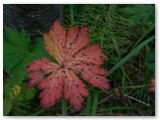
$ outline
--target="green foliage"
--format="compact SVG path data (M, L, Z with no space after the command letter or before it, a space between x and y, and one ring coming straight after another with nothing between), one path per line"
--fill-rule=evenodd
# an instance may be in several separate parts
M89 30L90 42L92 43L96 43L100 44L104 51L108 56L109 57L113 57L111 56L117 57L117 52L121 53L119 54L121 55L127 51L126 47L130 44L128 40L131 37L132 33L132 29L131 29L133 26L134 25L129 18L129 14L123 10L120 6L121 5L86 5L83 13L80 17L76 23L78 25L87 25L89 26ZM118 52L117 50L118 47Z
M4 31L5 36L4 43L4 66L5 70L9 71L11 69L16 65L22 61L26 55L28 50L29 50L29 38L25 32L23 31L19 33L15 30L10 28L5 28L5 33Z
M8 115L12 108L12 100L7 98L2 100L4 101L3 104L3 114L4 116Z
M149 71L154 72L155 72L155 50L152 51L147 53L146 56L147 60L147 64Z
M123 8L123 6L119 5L86 5L82 14L77 20L76 25L88 25L89 27L89 32L90 42L91 44L98 43L103 49L108 58L108 59L104 67L105 69L106 65L109 68L113 66L119 61L120 61L125 54L126 54L133 43L134 42L129 40L133 34L132 29L134 25L134 24L130 18L130 13L127 13ZM126 72L122 66L120 66L120 69L118 69L119 74L122 75L122 80L121 84L124 86L125 85L125 81L129 78ZM118 77L114 78L114 77L110 79L115 79L115 82L119 80L119 78ZM117 74L116 72L114 76Z
M34 96L36 92L35 88L29 89L29 90L25 88L26 84L24 81L26 79L27 73L25 70L29 62L33 61L35 59L41 58L45 56L51 58L44 48L43 45L42 39L39 39L37 43L32 48L28 47L30 46L30 41L29 37L25 31L17 32L16 30L9 28L5 28L4 41L4 70L8 72L10 74L8 78L6 80L5 78L4 89L4 106L8 104L8 107L4 107L4 115L8 115L13 109L11 108L14 108L14 111L19 111L19 115L22 115L27 113L25 112L20 113L21 109L22 108L17 108L17 110L14 106L20 105L22 107L28 102L25 102L31 100ZM18 91L21 93L15 93L13 92ZM17 90L16 89L16 87L18 87ZM53 57L52 60L54 60ZM14 94L19 94L17 95Z
M17 32L16 30L9 28L4 28L4 56L3 60L4 70L9 74L7 78L4 79L3 96L3 115L75 115L115 115L155 115L155 108L154 95L146 93L146 89L148 88L151 76L155 71L155 48L154 43L155 35L154 31L155 27L155 5L109 5L100 5L64 5L62 20L64 26L67 28L74 24L77 26L82 25L87 25L89 29L90 44L98 43L101 46L108 57L106 64L102 67L109 69L109 73L106 77L110 79L111 88L107 91L102 91L88 86L90 93L90 95L84 104L82 111L73 113L71 106L67 106L67 102L63 100L56 103L55 106L48 109L42 109L37 98L37 91L35 88L29 89L25 89L27 72L25 72L25 68L27 67L28 63L36 59L42 58L44 56L55 62L55 60L46 52L42 38L38 39L36 43L30 47L31 40L25 31ZM116 88L118 91L114 92Z
M5 30L5 38L8 42L17 47L21 47L21 50L23 47L23 50L28 50L29 48L29 41L30 43L29 37L23 29L21 32L17 32L17 31L11 28L6 27Z
M22 86L22 92L24 93L20 94L20 99L23 101L28 101L32 99L34 98L32 97L34 97L36 92L37 92L36 88L26 89L25 86Z
M33 48L31 53L32 53L34 59L36 59L44 57L44 56L48 58L54 62L56 62L56 60L48 54L44 47L43 39L41 38L39 38L35 44Z
M104 68L110 68L109 73L106 77L108 77L111 81L111 89L114 89L115 86L121 87L120 91L124 99L125 92L136 98L135 99L138 103L134 106L147 102L144 98L147 98L148 101L152 99L148 95L144 93L147 88L148 80L150 75L147 71L154 65L148 64L148 70L142 65L142 61L146 61L144 57L140 57L140 60L133 60L133 61L137 63L137 66L130 62L135 56L140 56L144 54L144 50L150 43L154 41L155 16L154 11L155 13L154 5L85 5L83 12L78 19L75 20L77 25L87 25L89 28L89 35L91 44L96 43L100 44L104 51L108 55L108 60ZM129 101L132 106L129 105L120 107L122 106L116 108L118 111L123 112L123 108L126 108L127 111L131 111L136 114L137 109L131 109L134 105L129 97ZM91 100L88 97L86 107L86 115L90 114L91 103L87 103ZM116 99L114 103L111 99L111 106L106 108L106 113L110 109L114 108L116 101ZM138 67L138 66L142 66L142 68L138 68L139 71L135 72L132 71ZM132 66L133 69L129 69L125 66ZM154 64L154 58L149 62ZM127 88L127 87L132 85L133 89ZM97 105L97 112L100 109ZM99 95L101 100L103 95ZM139 95L135 97L133 94ZM144 76L142 78L139 74ZM140 87L139 90L135 88ZM131 71L134 74L130 74ZM139 30L142 31L143 32L139 32ZM121 101L123 104L123 99ZM148 62L148 56L147 59ZM145 105L148 103L144 104ZM149 109L151 108L146 108Z
M152 36L140 44L126 56L120 61L111 69L107 75L108 76L112 73L119 67L132 57L132 56L136 54L145 46L150 42L153 40L154 40L155 36Z
M33 61L33 59L36 59L41 58L45 56L50 58L54 61L55 60L51 57L49 55L46 51L43 46L44 45L42 41L42 39L36 40L38 41L31 49L29 46L30 41L29 37L25 31L21 31L20 33L13 29L9 28L5 28L4 51L4 69L9 72L11 72L12 77L13 76L16 76L16 81L21 83L25 78L27 74L27 73L25 70L29 62Z
M94 93L94 97L93 102L91 115L94 116L96 115L97 108L98 102L99 92L95 91Z
M25 79L27 73L24 70L28 63L29 62L32 60L32 56L28 53L30 53L29 42L30 40L28 36L25 32L26 31L21 31L19 34L16 30L9 28L5 28L4 50L4 69L9 72L11 72L11 76L15 76L16 79L15 80L20 83Z
M86 107L85 114L86 116L90 116L90 112L92 100L90 95L87 99Z
M130 5L129 7L125 7L124 9L125 11L130 13L132 14L130 18L132 19L135 24L141 24L145 25L150 26L154 23L155 23L155 10L154 5L146 4L142 4L140 5Z
M20 107L21 106L22 103L27 105L29 100L33 99L34 96L36 92L36 89L34 88L30 89L26 89L25 86L25 84L21 83L17 83L16 77L11 77L7 79L3 82L5 82L4 85L3 89L4 93L3 92L4 100L3 98L4 109L3 107L4 111L4 115L8 115L11 111L14 111L11 109L17 110L15 106L15 105L19 104L20 106L17 107ZM21 115L23 115L22 113Z

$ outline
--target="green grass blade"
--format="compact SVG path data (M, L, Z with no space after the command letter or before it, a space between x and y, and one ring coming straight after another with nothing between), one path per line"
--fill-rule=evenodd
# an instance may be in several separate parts
M43 109L41 109L37 111L32 114L32 116L37 116L44 112L46 110Z
M123 64L127 61L133 56L136 54L145 46L155 38L155 36L153 36L147 39L143 42L140 44L126 56L119 62L110 70L109 69L109 73L105 76L107 77L111 74Z
M94 116L95 116L97 111L98 99L99 94L96 90L94 93L94 97L92 109L91 115Z
M155 24L153 24L143 35L139 38L132 48L133 50L146 36L155 28Z
M89 116L90 114L91 105L92 99L91 101L91 97L90 95L87 99L87 104L85 112L85 116Z

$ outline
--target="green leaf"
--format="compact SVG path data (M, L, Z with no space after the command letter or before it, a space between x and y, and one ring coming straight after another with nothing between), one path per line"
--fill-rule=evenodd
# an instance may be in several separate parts
M35 45L33 51L32 49L33 58L36 59L40 59L45 56L46 57L53 61L53 62L57 62L56 61L53 57L48 54L44 47L44 44L43 39L38 39L36 44Z
M4 49L4 66L5 70L9 71L11 80L8 80L6 84L4 85L8 87L4 90L4 95L10 97L10 94L8 94L12 91L12 85L17 84L21 87L21 91L20 96L16 97L19 99L23 101L27 101L33 98L35 94L36 90L34 89L25 89L25 86L23 81L26 79L28 73L25 70L25 69L29 63L33 61L33 59L40 59L43 57L47 57L52 60L55 61L47 52L44 47L44 44L42 39L37 40L38 42L34 45L32 49L29 48L29 42L30 40L26 33L24 31L18 32L16 30L9 28L5 28L5 32ZM9 90L10 92L8 92Z
M26 78L28 73L25 70L25 69L29 63L33 61L33 59L39 59L43 57L47 57L52 60L55 61L46 51L44 48L43 40L41 39L39 39L37 43L34 45L32 49L30 48L29 47L29 42L30 40L26 33L24 31L20 32L17 32L16 30L9 28L5 28L4 41L4 69L10 72L10 76L6 81L4 84L4 93L3 93L5 98L4 99L4 115L8 115L12 108L12 106L16 103L16 99L18 101L24 101L22 102L28 101L32 99L36 93L36 89L34 88L30 89L26 89L25 87L25 83L23 82ZM16 85L17 85L21 88L20 90L20 94L17 96L13 98L12 97L12 88Z
M149 25L154 23L155 6L153 5L149 5L150 4L146 5L130 5L129 7L125 7L124 10L127 12L132 14L131 17L131 18L134 22L136 24L141 24L143 23L147 25L147 24Z
M4 66L5 70L9 71L10 70L20 62L23 60L26 55L26 54L29 50L29 39L26 33L23 31L19 33L15 30L10 28L5 28L4 37L5 38L4 41Z
M5 30L4 34L5 32L5 40L6 40L10 43L17 47L23 48L24 49L28 49L29 48L29 44L30 40L29 37L25 31L23 30L20 32L18 32L14 29L6 27Z
M20 97L22 97L20 98L24 101L28 101L32 99L34 98L32 97L34 97L37 90L34 88L26 89L25 86L23 86L22 91L23 92Z
M17 83L21 84L22 82L26 77L28 73L25 71L26 66L27 68L28 63L32 61L33 59L34 58L30 55L26 55L28 56L25 56L23 60L19 63L16 65L17 66L13 68L11 72L12 76L13 76L15 81L17 81Z
M12 108L13 104L12 105L12 100L7 98L3 99L3 115L6 116L9 114Z
M7 95L8 97L9 93L8 91L11 89L11 83L12 83L11 79L5 79L5 81L3 83L3 93ZM8 82L9 81L11 82Z
M4 42L4 67L6 70L10 70L12 68L18 63L21 61L24 56L23 54L25 53L23 53L24 51L19 48L16 47L11 45L9 42Z
M14 80L17 81L18 85L19 83L20 85L25 78L27 74L27 73L25 70L26 66L27 68L28 63L33 61L33 59L40 59L43 57L47 57L52 60L55 61L46 51L44 47L44 44L42 39L36 40L38 41L33 47L33 49L30 49L29 46L29 40L30 42L29 36L26 35L28 34L24 32L26 31L17 32L16 30L9 28L5 28L5 32L4 49L4 67L6 71L10 71L12 76L13 78L14 76Z

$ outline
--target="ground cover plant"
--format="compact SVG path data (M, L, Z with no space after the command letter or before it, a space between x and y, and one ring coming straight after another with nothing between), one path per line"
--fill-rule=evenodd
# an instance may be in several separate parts
M62 116L62 115L85 116L151 116L155 115L155 6L150 4L119 5L99 4L93 5L62 5L61 16L57 19L53 21L48 30L42 31L40 24L38 31L39 37L32 38L30 34L26 29L20 30L6 26L4 27L3 54L3 110L3 115L22 116L26 115L35 116ZM23 17L28 13L24 12ZM33 29L31 25L29 29Z

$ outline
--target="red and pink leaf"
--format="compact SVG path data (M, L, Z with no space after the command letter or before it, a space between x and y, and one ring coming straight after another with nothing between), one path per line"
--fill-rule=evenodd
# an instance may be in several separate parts
M70 99L71 106L72 104L77 111L81 110L82 106L81 103L82 105L84 98L82 97L87 97L88 95L88 91L85 84L81 81L79 79L75 74L75 73L69 70L67 71L66 72L66 76L64 76L65 80L64 78L64 95L65 99L68 99L66 100Z
M62 53L64 53L64 49L66 40L66 31L57 19L54 23L54 24L50 30L48 35L47 33L44 34L44 38L45 48L49 54L57 60L59 64L63 61L64 54Z
M56 74L53 74L51 75L45 79L41 81L39 85L38 86L39 89L43 89L44 90L40 93L41 103L43 108L47 108L54 105L56 101L57 101L61 98L62 94L63 86L63 79L61 79L61 77L58 73L57 77Z
M81 63L85 63L92 64L90 63L98 65L104 64L102 63L107 59L105 54L103 53L102 52L102 51L99 46L100 45L91 45L89 46L88 46L83 49L76 54L74 55L76 56L69 58L71 59L67 61L68 66L69 65L73 65Z
M65 99L70 101L70 103L77 111L81 110L83 101L85 96L86 98L89 94L86 85L81 81L79 77L83 78L82 79L95 87L105 90L109 88L109 84L108 80L103 76L108 73L108 71L100 67L106 59L106 55L102 51L99 45L88 45L89 41L88 33L88 29L86 26L75 28L77 27L73 26L67 32L63 27L57 19L53 25L49 32L44 34L44 40L45 48L50 55L56 59L58 63L54 63L45 57L41 60L35 60L31 63L30 63L28 68L25 70L31 73L28 75L29 81L28 88L35 86L42 91L40 94L40 96L42 107L47 108L54 105L56 101L57 101L64 95Z
M85 25L85 27L81 27L75 28L73 25L69 30L68 32L66 46L66 57L65 59L67 60L81 49L86 46L87 46L89 41L88 33L88 29Z
M27 70L25 71L33 71L28 75L29 81L29 85L27 86L28 88L32 87L36 85L43 79L45 75L50 73L51 72L55 71L61 67L59 65L52 62L48 59L44 57L42 60L34 60L33 63L29 63L29 67L25 69Z
M95 65L83 64L79 64L81 65L77 65L73 67L72 68L75 73L81 76L82 79L83 77L83 81L84 80L93 85L93 86L101 89L104 90L109 88L109 82L103 75L107 74L108 72L108 71L103 69L99 66Z

